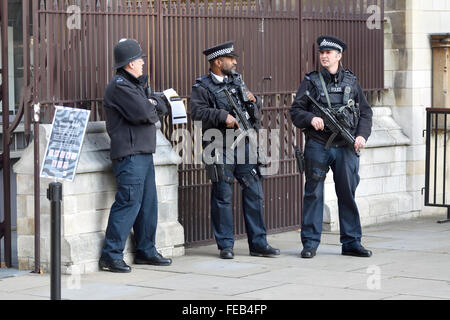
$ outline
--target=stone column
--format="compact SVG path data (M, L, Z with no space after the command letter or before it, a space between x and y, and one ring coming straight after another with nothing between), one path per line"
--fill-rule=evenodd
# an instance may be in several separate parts
M115 197L116 183L111 168L111 162L109 156L110 140L107 134L104 122L93 122L88 124L76 176L73 182L63 182L62 223L62 272L66 274L80 274L97 271L99 258L104 241L104 235L109 215L109 211ZM181 161L161 132L158 129L156 152L154 156L159 209L156 242L157 249L164 255L170 257L184 255L184 231L178 220L178 165ZM34 269L34 208L33 165L33 144L30 144L14 167L17 177L17 214L18 260L20 269ZM41 179L40 191L41 213L41 268L45 271L49 271L50 253L50 204L45 194L51 179ZM40 157L42 161L49 136L51 132L51 125L40 125ZM126 262L132 263L134 247L131 235L127 242L124 254Z

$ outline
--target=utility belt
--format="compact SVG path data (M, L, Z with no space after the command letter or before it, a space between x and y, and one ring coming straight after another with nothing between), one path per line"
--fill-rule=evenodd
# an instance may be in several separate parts
M227 164L212 164L210 165L206 165L206 175L209 180L213 183L224 182L231 184L234 182L234 178L233 174L234 166ZM237 179L243 189L245 189L257 182L261 180L261 175L260 171L258 167L256 167L246 174L238 178ZM231 175L227 175L227 171L231 172Z

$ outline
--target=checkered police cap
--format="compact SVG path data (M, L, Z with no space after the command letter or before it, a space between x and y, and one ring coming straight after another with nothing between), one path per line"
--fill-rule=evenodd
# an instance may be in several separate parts
M336 50L342 53L347 49L347 46L345 42L338 38L333 36L329 36L327 35L325 36L321 36L317 39L317 43L319 46L319 51L326 50Z
M238 57L238 56L234 51L234 42L232 41L230 42L224 43L210 48L203 51L203 54L207 57L208 61L211 61L215 59L223 56L234 57Z

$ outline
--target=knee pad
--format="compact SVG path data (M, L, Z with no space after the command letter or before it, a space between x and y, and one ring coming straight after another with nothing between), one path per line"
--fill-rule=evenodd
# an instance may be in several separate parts
M315 161L311 159L305 159L306 170L305 171L306 177L320 182L325 181L327 172L329 171L329 166L325 164Z

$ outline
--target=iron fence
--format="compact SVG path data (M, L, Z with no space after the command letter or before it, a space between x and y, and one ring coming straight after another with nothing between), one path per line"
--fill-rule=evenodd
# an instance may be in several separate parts
M450 222L450 167L447 162L447 148L450 147L449 139L450 125L450 109L442 108L427 108L426 145L425 189L425 205L428 206L442 207L447 208L447 219L439 222Z

